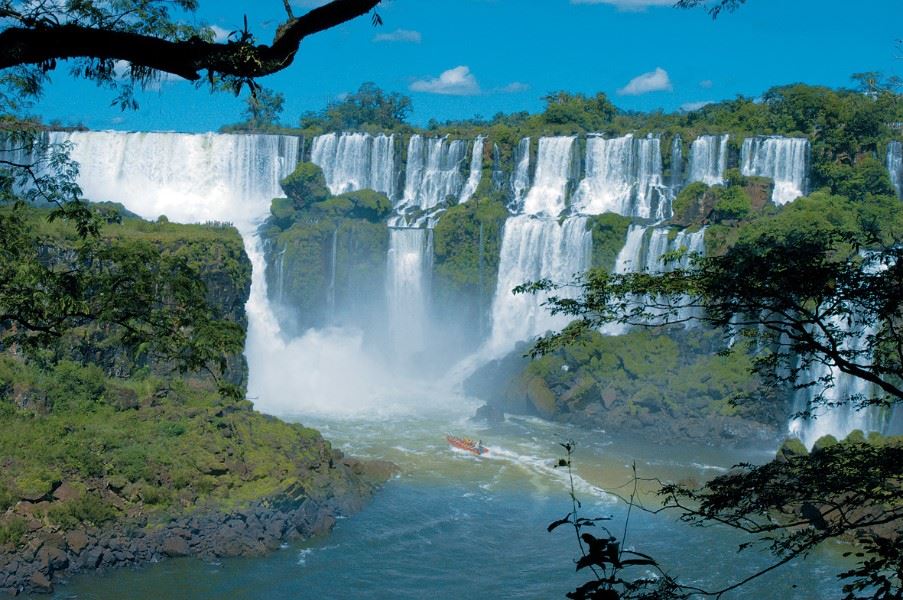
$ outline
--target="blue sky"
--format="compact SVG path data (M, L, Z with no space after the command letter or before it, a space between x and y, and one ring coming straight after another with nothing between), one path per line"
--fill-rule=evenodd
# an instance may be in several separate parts
M837 86L848 85L850 74L868 70L903 76L903 48L895 42L903 36L903 0L750 0L741 10L712 21L702 10L673 10L670 0L386 0L379 10L385 25L376 29L364 18L305 40L293 66L260 82L286 96L283 121L293 125L304 111L321 109L327 102L355 89L364 81L373 81L385 90L406 93L414 99L414 123L525 110L541 110L541 97L552 90L608 94L621 109L670 110L742 95L754 97L773 85L796 82ZM34 111L46 118L98 129L205 131L239 120L244 100L222 93L212 94L182 81L166 81L139 95L140 110L123 112L111 105L112 93L67 76L60 67ZM226 31L239 28L247 12L249 25L261 41L269 41L283 13L281 1L201 0L197 21ZM294 0L299 14L318 0Z

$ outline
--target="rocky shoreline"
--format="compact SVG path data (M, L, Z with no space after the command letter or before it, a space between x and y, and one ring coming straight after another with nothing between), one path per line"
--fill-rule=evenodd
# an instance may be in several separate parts
M348 516L360 511L376 491L394 472L395 466L381 461L362 461L342 456L341 452L334 451L334 460L321 468L341 471L340 478L334 472L324 479L329 484L314 488L293 484L279 494L233 510L197 509L189 514L169 518L140 516L127 519L102 527L87 526L66 531L41 525L37 520L31 520L28 532L17 547L0 546L0 596L52 592L56 584L75 574L146 564L169 558L192 556L202 558L257 556L274 551L283 543L329 533L339 516ZM20 502L15 511L26 516L34 511L35 503Z

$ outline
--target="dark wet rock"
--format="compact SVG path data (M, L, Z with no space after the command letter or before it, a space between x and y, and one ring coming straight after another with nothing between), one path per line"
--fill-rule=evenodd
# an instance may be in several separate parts
M490 424L496 424L504 422L505 415L504 411L497 407L487 404L485 404L478 408L473 417L472 420L479 421L484 421Z
M181 557L190 555L190 550L188 542L184 538L172 536L174 537L168 537L164 540L161 548L161 552L168 557Z
M28 580L33 590L39 592L51 592L53 588L51 581L48 576L43 573L37 571L32 573Z

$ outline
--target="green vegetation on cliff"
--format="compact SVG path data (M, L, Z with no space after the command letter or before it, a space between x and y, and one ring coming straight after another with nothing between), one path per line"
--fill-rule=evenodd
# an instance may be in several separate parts
M185 513L234 510L291 489L293 497L318 499L348 485L346 470L330 468L339 457L316 431L256 413L244 396L246 373L242 352L246 325L244 306L249 294L250 266L237 231L230 226L151 223L130 216L116 204L96 207L109 220L91 244L120 250L108 255L118 260L140 250L141 258L173 261L196 286L200 296L189 296L208 317L203 330L192 331L196 345L214 344L223 363L219 367L231 386L168 356L125 346L115 324L73 322L50 343L24 351L8 321L3 323L0 351L0 545L10 552L31 533L121 523L158 524ZM46 221L47 211L18 206L4 210L0 218L15 220L22 241L36 244L3 254L3 267L53 274L81 269L82 281L109 265L80 262L79 243L84 241L69 224ZM161 273L155 301L176 306L183 296L170 296Z
M330 195L321 169L312 163L302 163L281 183L288 198L273 199L270 217L262 232L267 242L267 278L271 297L291 314L291 321L299 330L329 321L338 310L354 311L363 308L366 299L382 298L388 237L386 221L393 207L385 195L369 189L334 196Z

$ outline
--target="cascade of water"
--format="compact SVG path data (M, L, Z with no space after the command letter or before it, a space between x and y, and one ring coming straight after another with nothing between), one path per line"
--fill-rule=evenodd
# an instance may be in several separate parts
M720 185L724 183L724 175L727 163L727 152L729 135L702 135L692 143L690 151L690 166L689 181L694 182L698 181L710 185Z
M514 169L511 178L512 202L512 207L518 210L522 207L524 199L530 186L530 149L531 139L528 137L520 140L515 152L514 159Z
M573 207L583 214L597 214L612 212L626 216L660 220L670 216L669 193L662 180L662 164L660 142L659 138L652 136L637 139L631 134L617 138L606 138L594 136L587 139L586 163L586 175L580 183L573 200Z
M491 334L483 353L488 358L499 357L513 349L517 342L528 340L548 330L560 329L569 322L567 317L550 315L547 309L540 305L547 299L547 294L513 294L512 289L525 282L548 278L561 283L569 282L574 275L581 274L590 266L592 240L585 217L570 217L560 224L558 220L537 218L529 214L508 218L505 224L501 249L498 280L492 307ZM571 290L557 290L557 296L567 295Z
M891 141L887 146L886 164L892 183L899 198L903 199L903 142L897 141Z
M311 152L311 161L322 169L330 192L335 195L365 189L372 189L385 194L391 198L395 196L394 182L395 178L394 137L381 134L376 136L363 133L330 133L316 137L313 141Z
M807 193L809 142L806 138L788 138L777 136L758 136L744 140L741 151L741 171L743 175L770 177L774 182L772 200L775 204L783 205Z
M876 390L871 384L859 378L843 373L836 367L815 363L802 376L805 381L820 382L833 377L833 387L825 391L823 400L827 405L814 409L818 385L798 390L794 399L794 413L813 409L817 419L792 419L789 424L788 431L790 435L800 438L807 447L811 448L818 439L825 435L831 435L841 440L855 430L885 433L889 422L890 415L875 407L856 410L855 406L845 400L852 397L862 399L872 397ZM876 332L873 326L862 326L858 336L848 339L842 350L861 351L866 347L868 337ZM831 322L841 330L849 332L853 325L859 326L863 324L851 324L838 317Z
M542 137L538 143L537 162L533 183L526 195L523 204L523 212L532 215L556 216L564 211L568 184L571 178L573 166L573 149L576 138L572 136Z
M458 198L461 193L464 182L462 172L466 151L466 143L461 140L450 140L446 137L424 139L421 135L413 135L409 141L407 159L406 176L403 200L405 205L418 207L424 210L430 209L447 200L449 196Z
M677 193L684 184L683 145L681 136L675 133L671 147L671 169L670 184L672 192L672 196L676 196Z
M506 175L502 166L501 151L498 144L494 142L492 150L492 186L495 191L500 191L504 189L506 181Z
M485 139L483 136L478 136L473 143L470 167L470 172L459 199L459 204L468 201L476 191L482 179L482 167L484 143Z
M391 227L389 249L387 257L387 270L386 289L389 312L389 326L396 358L402 361L409 360L417 353L426 349L425 325L428 317L429 282L432 265L432 231L424 228L399 228Z
M256 228L268 216L271 199L280 193L279 181L293 171L298 161L298 138L285 136L153 133L94 132L60 132L51 134L53 142L72 141L71 157L80 164L79 183L87 197L93 200L122 202L128 210L146 218L155 218L163 213L172 221L188 223L233 222L241 233L252 267L251 293L246 308L249 324L245 353L249 364L249 394L260 397L260 406L265 409L272 398L259 392L266 384L264 375L269 356L283 346L280 329L268 300L263 245Z

